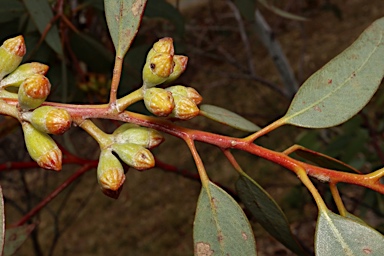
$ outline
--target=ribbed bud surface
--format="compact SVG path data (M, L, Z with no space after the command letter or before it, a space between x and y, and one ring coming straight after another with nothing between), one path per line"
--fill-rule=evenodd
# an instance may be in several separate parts
M163 89L159 88L150 88L145 90L144 95L144 103L147 109L152 113L157 116L161 116L162 117L167 116L171 113L175 106L174 100L171 93Z
M62 154L56 143L54 141L50 136L44 133L39 131L28 122L23 122L22 125L24 136L25 143L27 148L28 152L33 160L37 162L39 166L43 168L50 169L58 171L62 169Z
M154 167L155 163L154 157L150 151L142 146L135 144L130 143L120 144L117 143L112 145L112 150L118 154L121 160L125 162L128 165L138 170L143 170L148 169Z
M107 150L102 150L99 159L97 170L97 176L98 182L102 190L109 190L116 191L124 184L125 178L124 170L119 160L112 153L109 149L105 149Z
M60 109L50 106L41 106L36 109L32 112L23 113L23 118L28 121L37 129L41 131L46 133L59 135L64 133L71 127L72 119L69 113L64 109Z
M26 49L25 44L23 36L16 36L18 37L11 38L5 41L4 42L0 48L0 80L2 80L4 76L10 73L16 69L20 64L24 55L25 55L26 51Z
M34 74L23 81L19 88L18 95L18 99L20 107L24 110L28 110L36 108L42 104L46 99L50 93L51 85L48 79L44 75L38 74Z

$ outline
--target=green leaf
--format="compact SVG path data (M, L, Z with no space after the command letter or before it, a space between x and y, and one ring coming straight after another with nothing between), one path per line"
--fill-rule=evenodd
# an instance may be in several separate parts
M212 105L204 104L200 106L200 115L204 116L220 123L248 132L255 132L261 129L256 125L237 114L223 108Z
M25 10L23 5L19 2L14 0L1 0L0 3L0 23L2 23L10 21L16 18L18 18L23 14Z
M195 255L201 256L206 255L245 255L250 256L257 255L254 237L251 227L244 213L235 200L219 187L210 182L207 186L202 188L198 201L194 223L194 241Z
M324 154L302 147L298 149L293 152L305 159L311 161L311 162L316 164L321 167L327 168L340 171L349 172L360 173L362 173L353 167L339 160Z
M53 13L50 5L47 0L23 0L24 4L27 9L30 16L40 33L43 34L46 28L50 26L50 23L53 17ZM63 55L63 51L59 34L56 24L52 24L52 26L46 35L45 40L50 47L59 55Z
M268 232L275 238L292 251L298 255L305 255L302 249L291 232L286 216L278 205L268 193L255 181L246 175L245 174L240 176L236 183L236 189L241 200L245 206L252 214L264 229Z
M157 17L166 19L170 21L175 27L178 35L181 36L184 34L185 28L184 19L180 12L172 5L169 3L163 0L150 0L147 2L147 6L144 15L151 18Z
M0 255L2 255L2 253L1 253L4 247L5 237L5 217L4 202L2 190L1 185L0 187L0 212L1 216L0 217Z
M366 105L378 88L384 75L384 18L376 21L362 33L358 39L353 44L310 77L301 87L295 96L286 114L283 118L286 123L298 126L313 128L322 128L334 126L342 123L349 119L357 113Z
M340 256L344 255L349 256L356 255L362 255L379 256L383 255L384 249L384 238L380 233L366 225L360 223L347 218L342 217L328 210L319 212L315 237L315 249L316 255L327 256L332 256L336 255Z
M146 3L146 0L104 0L105 9L105 13L108 26L116 52L116 56L122 57L125 55L137 33L142 17Z
M13 255L22 244L23 244L35 227L35 224L31 224L29 225L25 225L13 228L7 229L6 230L5 246L4 248L3 255L5 256L9 256Z

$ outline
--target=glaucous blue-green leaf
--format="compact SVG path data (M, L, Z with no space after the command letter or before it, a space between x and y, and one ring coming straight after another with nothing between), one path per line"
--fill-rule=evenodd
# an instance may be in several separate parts
M3 251L5 238L5 217L4 202L2 190L1 185L0 188L0 255L2 255L1 251L2 252Z
M116 52L116 56L122 57L125 55L137 33L142 17L146 3L146 0L104 0L105 13L108 26L109 30Z
M246 119L235 113L220 107L218 107L213 105L203 104L204 105L200 105L200 115L201 115L218 122L246 132L255 132L259 130L261 128Z
M243 173L236 182L236 189L241 200L245 206L252 214L262 227L285 246L298 255L305 255L302 249L291 232L286 216L278 205L268 193L255 181Z
M14 255L14 254L18 249L26 240L35 227L34 223L29 225L25 225L13 228L8 229L7 228L5 234L6 232L5 244L3 254L5 256L9 256Z
M63 51L59 34L56 24L50 24L53 17L53 13L49 1L45 0L23 0L24 4L27 9L30 16L32 20L36 26L40 34L44 34L47 27L51 27L50 28L47 34L46 32L45 40L48 45L59 55L63 55Z
M384 18L381 18L368 27L353 44L319 70L310 77L300 88L293 100L286 114L283 118L286 123L302 127L317 128L322 128L334 126L342 123L349 119L357 113L366 105L378 88L384 75Z
M327 168L340 171L348 172L361 173L360 171L349 165L339 160L324 154L302 147L294 151L294 153L295 153L301 157L314 163L321 167Z
M362 224L351 219L342 217L328 210L319 211L319 215L317 223L315 238L315 249L316 255L327 256L357 256L361 255L378 256L382 256L384 251L384 238L380 233L366 225Z
M243 255L252 256L257 255L254 237L251 227L244 213L236 201L223 190L214 184L210 182L206 187L203 186L199 197L195 216L193 233L195 254L200 256L207 255L215 256L216 255Z
M175 27L178 35L182 36L184 33L185 28L184 19L180 12L172 5L166 1L162 0L148 0L146 8L144 15L151 18L156 17L163 18L169 20Z
M12 0L1 0L0 3L0 23L6 22L12 20L21 16L25 10L23 4L18 1Z

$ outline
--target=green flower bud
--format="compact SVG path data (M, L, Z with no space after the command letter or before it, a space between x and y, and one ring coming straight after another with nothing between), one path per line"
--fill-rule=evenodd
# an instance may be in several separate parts
M157 131L153 129L142 127L133 127L135 128L130 128L123 132L116 135L115 135L114 139L116 143L121 144L130 143L139 145L149 149L157 146L161 143L162 143L164 139L160 132Z
M144 103L147 109L152 113L157 116L167 116L171 113L175 106L173 98L171 93L163 89L159 88L149 88L151 89L146 89L144 93Z
M42 132L46 133L59 135L65 132L71 127L72 119L69 113L65 109L61 109L50 106L41 106L36 109L32 112L26 112L22 114L22 118L28 121L37 129Z
M50 169L58 171L62 169L62 154L56 143L54 141L50 136L44 133L39 131L28 122L22 122L22 126L26 145L28 151L32 159L37 162L38 165L43 168Z
M5 88L9 86L13 86L18 87L25 79L34 74L38 74L45 75L47 72L49 68L47 65L36 62L32 62L30 63L26 63L22 65L21 65L15 70L1 81L0 82L0 88Z
M178 95L186 97L192 100L196 105L200 104L202 100L202 96L193 88L191 87L187 87L180 85L175 85L177 86L172 86L165 89L173 94L171 95Z
M5 41L4 42L0 48L0 80L2 80L4 76L10 73L16 69L20 64L24 55L25 55L26 51L26 49L25 44L23 36L16 36L18 37L11 38Z
M187 64L188 60L188 57L180 55L174 55L173 59L174 63L173 72L172 72L164 83L169 84L176 80L186 69Z
M14 99L18 99L18 94L16 93L10 92L4 89L0 89L0 98L6 99L4 98Z
M97 171L97 176L98 182L102 190L108 190L117 191L123 184L125 180L125 176L123 166L115 155L113 155L110 149L106 149L101 151L98 164Z
M121 125L113 132L113 136L116 136L122 133L131 128L136 128L141 126L135 124L129 123L125 123Z
M178 95L180 94L177 94L173 95L175 103L175 107L172 112L171 116L175 117L179 119L186 120L190 119L198 115L200 111L194 101L184 96Z
M40 106L46 99L50 92L51 85L48 79L44 75L38 74L34 74L23 81L19 88L18 95L18 99L20 107L24 110L34 109Z
M153 87L164 82L169 77L173 70L173 55L166 53L157 53L147 60L143 68L142 74L143 78L143 83L146 88Z
M122 144L116 143L112 145L112 150L117 153L121 160L125 162L128 165L138 170L143 170L148 169L154 167L155 163L154 157L150 151L142 146L136 144L128 143Z

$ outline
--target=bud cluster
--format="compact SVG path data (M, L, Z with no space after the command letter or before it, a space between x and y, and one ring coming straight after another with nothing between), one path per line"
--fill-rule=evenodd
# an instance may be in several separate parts
M127 165L138 170L145 170L154 167L155 163L154 157L149 149L151 149L162 143L164 139L162 135L157 131L149 128L141 127L137 125L128 123L122 125L115 130L112 135L113 141L111 145L101 150L98 168L97 169L97 176L98 182L103 192L107 195L113 197L118 196L119 191L125 179L123 168L117 156Z
M188 59L186 56L174 55L173 38L166 37L161 39L153 45L147 55L146 62L143 68L142 74L143 78L143 83L145 88L150 88L163 83L169 83L173 81L181 75L185 71Z
M144 103L147 109L152 113L157 116L163 117L168 116L184 120L190 119L198 115L200 110L197 105L201 103L202 99L201 95L192 87L186 87L181 85L177 85L165 89L157 88L149 88L144 91Z
M62 160L62 154L56 143L48 134L62 134L71 127L72 118L66 110L48 106L41 106L49 95L51 89L51 85L47 77L45 77L49 67L47 65L35 62L27 63L20 65L22 59L26 52L25 42L23 36L18 36L7 40L0 46L0 97L7 98L18 99L18 105L20 112L20 121L21 121L27 149L32 159L36 161L41 167L58 171L61 170ZM17 94L13 92L17 90Z
M173 39L169 38L163 38L156 42L147 54L146 62L143 69L143 97L146 108L153 114L157 116L164 117L168 116L184 120L187 120L192 118L199 114L199 109L197 105L201 103L202 99L201 95L193 88L179 85L170 87L166 89L158 88L153 87L160 84L164 84L168 85L178 78L185 70L187 65L188 59L186 56L178 55L174 55Z

